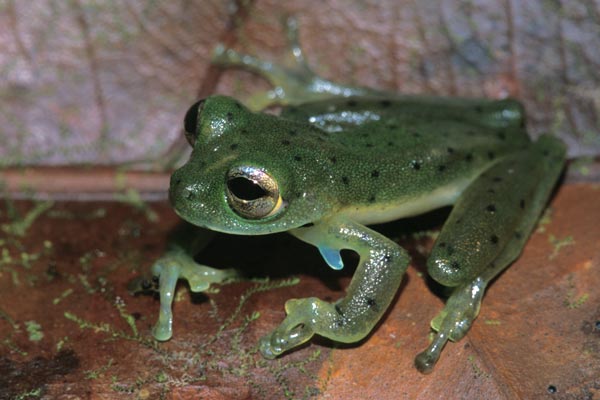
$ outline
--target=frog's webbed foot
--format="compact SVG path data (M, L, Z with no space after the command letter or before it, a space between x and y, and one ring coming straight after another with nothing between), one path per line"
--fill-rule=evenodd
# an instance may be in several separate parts
M320 77L313 72L306 62L298 38L298 25L295 18L290 17L285 20L285 26L287 35L288 49L282 63L278 64L261 60L253 56L237 52L222 45L217 46L214 52L212 62L217 65L227 67L243 68L254 72L264 77L273 85L273 89L266 92L254 94L246 103L250 109L257 111L272 105L292 105L334 97L366 94L368 90L361 88L340 85Z
M283 322L271 333L263 337L260 341L259 348L262 355L268 359L273 359L281 354L306 342L315 334L327 337L335 336L336 321L340 316L336 311L334 305L315 298L306 298L304 299L292 299L287 301L285 305L287 316Z
M184 279L188 281L191 292L204 292L210 290L211 284L218 283L222 284L241 279L238 272L232 269L220 270L212 268L196 263L191 256L180 249L176 249L168 252L161 258L154 263L151 270L155 280L158 280L158 287L160 298L160 307L159 318L152 331L153 336L160 341L164 341L169 340L172 336L172 324L173 320L172 307L177 281L180 279Z
M456 288L448 300L444 308L431 322L431 326L438 333L426 350L417 355L415 359L415 365L418 370L423 373L427 373L431 372L441 353L448 340L457 341L464 337L471 325L478 315L486 284L482 278L476 278L473 282Z

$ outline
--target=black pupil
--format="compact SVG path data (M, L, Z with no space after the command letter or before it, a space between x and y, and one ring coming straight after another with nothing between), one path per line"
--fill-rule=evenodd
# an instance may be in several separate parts
M240 199L249 201L258 199L263 197L268 194L261 186L254 182L248 179L241 177L230 179L227 183L229 189L234 195Z
M196 130L198 119L199 108L204 104L204 100L200 100L191 106L186 113L184 120L184 128L186 132L190 134L195 134Z

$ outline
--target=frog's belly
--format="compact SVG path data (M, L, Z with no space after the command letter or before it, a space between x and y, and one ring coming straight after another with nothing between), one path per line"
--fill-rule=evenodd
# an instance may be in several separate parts
M387 222L406 217L417 215L442 207L453 204L463 191L467 187L471 181L470 179L464 179L439 188L422 195L408 198L402 198L393 202L380 204L352 206L344 208L340 211L341 214L348 217L357 222L367 225Z

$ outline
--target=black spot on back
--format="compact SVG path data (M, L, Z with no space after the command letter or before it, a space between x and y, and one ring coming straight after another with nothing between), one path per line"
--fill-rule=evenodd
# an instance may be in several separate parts
M366 305L371 309L376 312L377 312L379 307L378 308L377 303L375 299L370 297L366 299Z

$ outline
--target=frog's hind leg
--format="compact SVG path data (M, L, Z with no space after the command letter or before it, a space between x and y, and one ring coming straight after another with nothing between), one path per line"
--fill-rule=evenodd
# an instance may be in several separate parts
M261 110L272 105L293 105L336 97L344 97L356 95L364 95L369 93L369 89L341 85L320 77L313 72L306 62L298 38L298 28L296 18L289 17L285 21L288 49L281 65L261 60L253 56L237 52L233 50L220 45L215 49L212 62L217 65L229 68L243 68L259 74L268 80L274 88L266 92L256 93L246 102L249 108L256 111Z
M498 162L478 177L466 190L456 204L438 238L428 262L428 271L433 278L444 285L455 288L441 313L432 320L432 326L438 333L427 349L416 357L415 364L422 373L431 371L447 341L457 341L464 336L477 316L484 292L488 283L518 257L545 206L564 165L565 147L560 141L549 136L543 136L528 149Z

